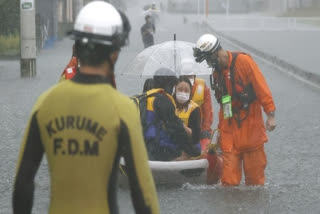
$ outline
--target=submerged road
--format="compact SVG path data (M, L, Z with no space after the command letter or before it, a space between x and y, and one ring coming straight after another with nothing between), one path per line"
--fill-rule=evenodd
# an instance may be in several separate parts
M266 185L262 187L247 187L242 184L238 187L229 187L185 184L181 186L167 187L163 186L158 187L158 191L161 213L166 214L187 214L197 213L201 214L222 213L320 213L320 207L320 161L319 157L320 149L319 145L320 139L320 91L288 76L270 64L255 58L265 77L273 94L277 109L276 113L277 127L274 132L268 133L269 141L266 145L266 150L268 161L266 172ZM42 92L57 83L60 74L70 58L72 41L66 39L57 43L53 49L42 50L37 60L37 77L33 79L20 79L19 68L19 61L0 61L0 137L0 172L0 214L11 214L11 194L15 168L22 136L33 104ZM131 36L130 46L123 49L116 67L117 83L118 89L129 96L138 93L142 90L143 79L139 77L125 76L119 75L125 66L143 47L139 32L144 17L137 13L129 12L129 16L132 21L133 29ZM163 14L157 26L156 39L157 43L173 39L173 33L177 33L177 39L194 43L204 31L192 24L183 24L182 16ZM44 160L38 172L36 179L36 188L34 204L34 213L46 213L48 208L50 188L46 161ZM125 189L120 189L118 194L120 211L127 214L133 213L129 191ZM222 44L225 49L232 50L240 50L232 44L222 39ZM215 127L216 125L218 107L213 97L215 112Z

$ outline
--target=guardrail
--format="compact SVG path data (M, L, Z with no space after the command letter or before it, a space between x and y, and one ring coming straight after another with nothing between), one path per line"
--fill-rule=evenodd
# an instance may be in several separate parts
M320 31L320 18L311 17L313 18L305 17L301 18L295 17L255 17L227 16L225 17L209 17L207 21L214 29L222 31L285 31L289 30L298 31Z
M301 79L314 87L319 88L320 88L320 75L315 73L312 73L297 66L289 63L282 59L273 55L267 53L259 49L249 45L246 43L240 41L230 36L229 35L229 34L215 28L208 22L204 22L205 25L212 31L217 35L226 39L245 49L251 53L252 53L262 58L271 63L280 67L292 75L296 78L301 80Z

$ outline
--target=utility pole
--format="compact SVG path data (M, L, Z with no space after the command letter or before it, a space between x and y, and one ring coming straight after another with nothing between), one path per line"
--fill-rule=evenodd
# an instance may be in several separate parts
M226 0L226 16L229 16L230 2L229 0Z
M75 17L76 17L81 9L84 5L84 1L82 0L74 0L75 4Z
M284 11L282 12L286 12L284 13L288 12L288 0L284 0Z
M206 4L205 9L206 20L208 17L208 13L209 7L208 9L209 5L209 0L205 0L205 6Z
M21 56L20 61L21 77L32 77L36 76L36 43L35 10L35 0L20 0L20 40Z
M200 0L197 0L197 21L199 25L200 19Z

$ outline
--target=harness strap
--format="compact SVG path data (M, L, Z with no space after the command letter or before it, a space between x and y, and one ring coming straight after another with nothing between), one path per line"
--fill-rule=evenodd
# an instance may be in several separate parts
M232 54L232 60L230 68L230 76L232 88L232 94L231 99L235 98L235 97L239 99L240 101L240 97L235 88L236 83L235 82L235 65L236 59L239 54L234 52ZM244 117L244 118L241 119L240 116L240 110L242 109L236 108L232 108L232 110L234 114L233 118L235 119L239 128L241 127L241 122L245 120L248 116L249 115L249 111L250 105L248 105L248 107L244 109L246 113ZM229 119L229 124L231 124L231 120L232 118Z
M226 81L224 77L221 73L217 73L217 75L215 78L211 78L211 87L215 90L216 96L217 101L221 104L221 97L228 94L227 86L226 85ZM232 52L232 59L230 67L230 77L232 90L231 93L231 99L234 100L239 100L241 103L241 94L239 94L236 90L235 71L236 73L235 66L236 60L239 54L245 54L247 53L237 52ZM246 115L241 120L240 116L240 112L241 108L233 107L232 110L234 116L231 118L229 118L229 124L231 124L233 118L235 119L239 128L241 127L241 122L245 120L248 117L249 113L249 105L254 99L255 101L255 93L253 99L249 100L247 104L249 104L244 108L242 109L246 111ZM246 90L246 88L254 89L252 87L246 87L242 85L243 89Z

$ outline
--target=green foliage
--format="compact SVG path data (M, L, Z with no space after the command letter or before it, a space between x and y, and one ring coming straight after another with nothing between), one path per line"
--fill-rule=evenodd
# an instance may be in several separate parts
M20 0L0 0L0 55L3 56L12 56L19 55L20 49L20 39L19 35L20 25Z
M6 35L15 34L19 32L20 24L20 0L0 0L0 35Z
M320 13L320 8L316 8L316 7L314 8L297 8L293 10L293 9L288 11L281 16L285 17L319 17Z
M20 51L20 38L17 32L16 34L12 34L7 36L0 35L0 55L5 56L9 56L18 55Z

